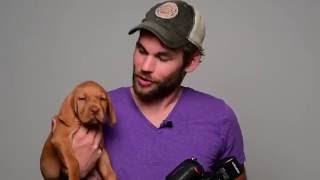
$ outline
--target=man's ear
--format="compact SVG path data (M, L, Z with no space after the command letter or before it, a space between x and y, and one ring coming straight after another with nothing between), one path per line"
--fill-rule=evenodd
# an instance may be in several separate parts
M198 52L194 54L191 58L191 60L188 66L185 67L185 72L188 73L193 72L198 66L201 62L201 56L200 52Z

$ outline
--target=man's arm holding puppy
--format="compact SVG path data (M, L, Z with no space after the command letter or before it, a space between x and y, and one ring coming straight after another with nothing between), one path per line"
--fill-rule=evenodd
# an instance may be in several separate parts
M79 164L80 173L80 177L83 178L89 176L95 176L99 173L93 173L91 172L96 164L97 161L100 157L102 153L101 149L99 147L99 143L101 142L102 138L102 132L95 131L91 130L90 131L84 127L80 126L80 128L76 131L72 133L71 134L70 138L72 138L72 147L74 151L75 156ZM53 119L53 126L55 129L55 119ZM88 174L91 173L90 175Z
M74 134L72 142L72 147L74 151L77 160L78 160L80 171L80 177L86 177L89 173L95 166L97 161L100 157L102 153L102 151L99 147L102 137L102 132L93 131L93 130L88 131L85 127L80 127L80 129Z

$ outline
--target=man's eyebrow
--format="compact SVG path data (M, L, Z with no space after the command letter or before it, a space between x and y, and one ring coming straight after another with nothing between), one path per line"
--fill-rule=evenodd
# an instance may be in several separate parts
M161 46L165 49L164 50L157 53L157 56L161 56L165 55L166 56L170 56L172 55L172 51L174 51L174 50L166 48L167 47ZM147 51L143 45L138 41L136 43L136 48L141 49L146 52L147 52Z
M164 51L162 52L158 52L157 55L160 56L171 56L172 53L169 51Z
M146 50L142 44L138 41L136 43L136 47L140 49L143 49L145 52Z

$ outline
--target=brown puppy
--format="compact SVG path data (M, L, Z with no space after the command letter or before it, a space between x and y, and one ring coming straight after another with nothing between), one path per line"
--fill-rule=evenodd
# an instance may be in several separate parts
M78 85L69 95L64 101L58 115L54 117L56 119L55 128L52 128L43 148L40 160L41 172L45 180L46 179L58 179L60 173L63 168L67 170L69 180L79 180L80 178L79 165L73 153L72 144L71 133L80 128L80 126L84 126L88 128L96 128L97 131L102 131L102 125L107 118L111 126L116 122L115 113L111 104L110 99L104 88L95 82L91 81L87 81ZM109 157L105 149L103 149L101 156L97 163L97 168L104 180L115 180L116 176L114 170L112 169ZM100 145L103 148L103 139ZM109 117L105 118L105 116Z

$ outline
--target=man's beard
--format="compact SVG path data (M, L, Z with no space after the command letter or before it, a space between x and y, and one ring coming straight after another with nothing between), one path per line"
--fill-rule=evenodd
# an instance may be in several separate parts
M160 81L158 81L152 82L155 87L149 91L147 92L143 92L143 91L139 89L136 75L137 75L148 78L148 79L152 79L149 74L141 72L139 74L134 68L133 77L132 75L133 83L133 89L135 94L143 101L150 102L159 100L168 96L178 88L181 84L183 80L186 73L182 67L175 72L170 75L166 78Z

